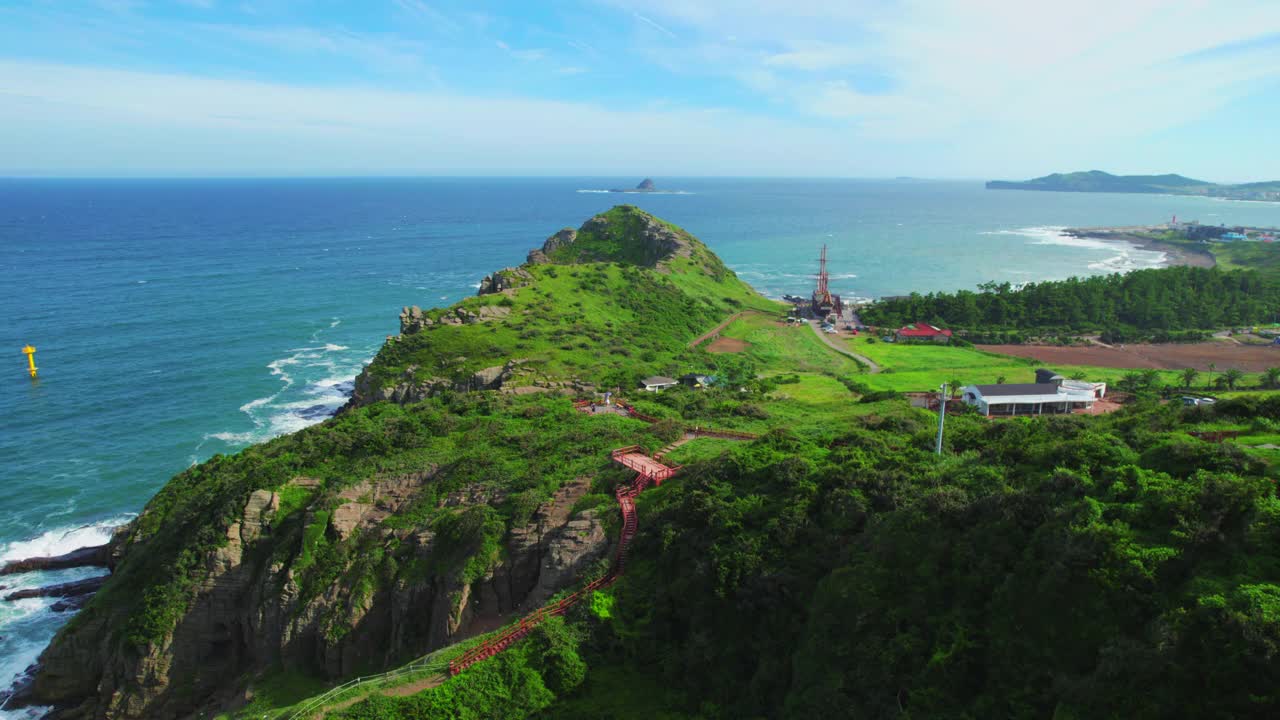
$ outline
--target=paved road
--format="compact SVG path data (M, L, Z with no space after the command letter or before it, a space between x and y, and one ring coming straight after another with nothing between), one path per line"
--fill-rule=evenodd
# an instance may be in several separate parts
M867 357L849 350L846 344L838 340L839 335L833 335L823 332L818 320L808 320L807 323L824 343L836 352L856 360L866 365L869 373L877 373L881 370L877 363Z

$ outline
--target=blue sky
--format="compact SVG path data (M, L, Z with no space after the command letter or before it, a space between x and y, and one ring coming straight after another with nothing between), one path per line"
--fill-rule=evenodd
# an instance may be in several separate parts
M1032 0L844 0L557 0L491 3L444 0L99 0L95 2L0 0L0 174L7 175L659 175L1026 177L1061 170L1101 168L1117 172L1177 172L1222 182L1280 177L1280 3L1275 0L1075 0L1069 3Z

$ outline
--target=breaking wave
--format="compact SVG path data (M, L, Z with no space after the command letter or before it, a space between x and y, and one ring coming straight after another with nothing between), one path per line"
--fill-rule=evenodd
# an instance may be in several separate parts
M272 394L252 400L240 406L239 410L248 418L251 427L208 433L197 449L197 456L207 441L217 441L236 448L295 432L332 416L351 396L355 377L376 351L376 347L354 349L346 345L319 341L320 330L310 338L318 344L288 349L288 354L265 365L271 376L278 380L280 387ZM337 327L341 321L335 317L328 328Z
M1102 273L1126 272L1141 269L1159 268L1166 266L1169 257L1163 252L1141 249L1127 242L1074 236L1065 233L1063 226L1038 226L1009 230L988 231L979 234L988 235L1010 235L1031 238L1031 245L1048 245L1079 248L1106 253L1105 257L1088 263L1087 268L1092 271Z

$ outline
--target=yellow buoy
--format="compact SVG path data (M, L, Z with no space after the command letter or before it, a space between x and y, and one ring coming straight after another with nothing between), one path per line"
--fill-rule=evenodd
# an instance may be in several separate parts
M34 360L34 355L36 351L35 347L28 345L21 350L27 356L29 367L29 371L30 375L33 379L37 377L37 367Z

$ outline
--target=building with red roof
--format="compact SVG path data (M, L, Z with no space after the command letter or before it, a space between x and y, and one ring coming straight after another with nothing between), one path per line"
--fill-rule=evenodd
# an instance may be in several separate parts
M942 344L948 344L952 336L952 330L944 329L918 321L915 325L906 326L896 331L896 341L927 341Z

